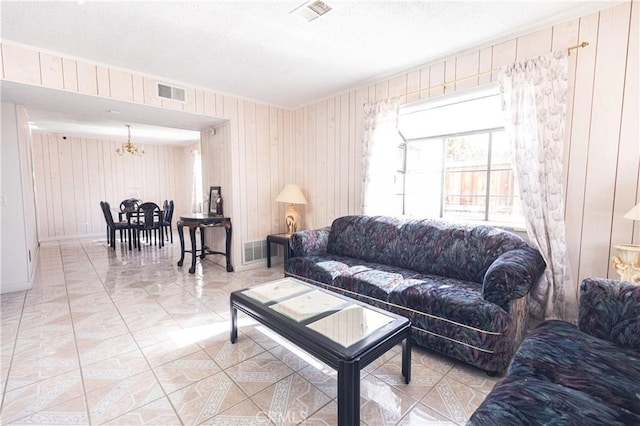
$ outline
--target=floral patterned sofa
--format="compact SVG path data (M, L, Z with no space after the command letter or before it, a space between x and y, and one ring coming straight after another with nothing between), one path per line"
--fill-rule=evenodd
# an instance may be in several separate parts
M408 317L413 322L413 342L493 373L505 370L524 334L528 315L528 292L544 271L545 263L538 251L530 247L523 239L512 233L487 226L467 226L432 220L408 220L379 216L346 216L335 219L331 227L294 233L291 239L292 256L285 262L285 275L298 278Z
M540 424L569 425L640 425L640 287L627 282L603 279L586 279L581 283L578 327L566 322L554 320L542 323L524 339L508 369L508 375L497 383L492 391L470 418L468 425L536 425Z

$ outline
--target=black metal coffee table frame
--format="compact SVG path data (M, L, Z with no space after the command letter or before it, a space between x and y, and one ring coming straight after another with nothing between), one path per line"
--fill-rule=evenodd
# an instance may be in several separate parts
M305 325L336 312L336 310L328 311L307 320L298 322L268 307L274 303L262 303L242 293L245 289L231 293L230 298L231 324L230 339L233 344L237 339L237 310L241 311L293 343L336 370L338 377L338 425L359 425L360 409L360 370L402 341L402 374L407 385L410 381L411 371L411 324L409 320L400 316L359 302L334 293L330 293L353 304L365 307L392 317L392 321L354 344L347 348ZM316 288L321 291L327 290Z

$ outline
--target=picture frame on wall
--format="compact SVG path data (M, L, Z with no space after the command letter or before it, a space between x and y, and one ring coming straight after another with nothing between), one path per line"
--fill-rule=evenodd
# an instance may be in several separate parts
M223 216L223 207L221 193L221 186L210 186L209 203L208 215L212 216Z

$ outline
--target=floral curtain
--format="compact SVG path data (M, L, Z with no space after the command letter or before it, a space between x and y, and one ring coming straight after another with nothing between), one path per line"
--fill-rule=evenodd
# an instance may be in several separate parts
M369 102L364 105L364 135L362 159L363 180L362 207L363 214L370 215L396 215L400 214L396 201L397 190L395 180L398 169L397 161L399 144L402 142L397 129L397 123L399 104L398 97L384 101Z
M567 88L567 63L566 52L556 52L506 66L499 72L500 86L507 131L513 143L516 171L527 232L531 244L540 250L547 264L544 275L531 292L531 314L539 318L550 319L554 318L575 321L577 314L577 304L575 286L571 278L565 236L563 184L563 157Z

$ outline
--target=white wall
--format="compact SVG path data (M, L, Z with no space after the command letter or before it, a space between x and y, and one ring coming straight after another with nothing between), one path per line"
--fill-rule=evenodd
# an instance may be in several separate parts
M29 133L27 126L27 118L23 110L12 104L2 103L1 108L1 125L2 129L1 156L1 162L2 166L0 214L1 226L1 268L0 293L30 289L34 270L38 254L38 248L33 199L33 184L30 171Z
M37 231L37 223L33 166L32 137L29 126L29 118L26 110L21 107L17 107L18 138L20 150L20 162L23 193L23 201L25 224L25 234L27 249L28 273L30 280L35 272L35 267L39 254L39 237Z

